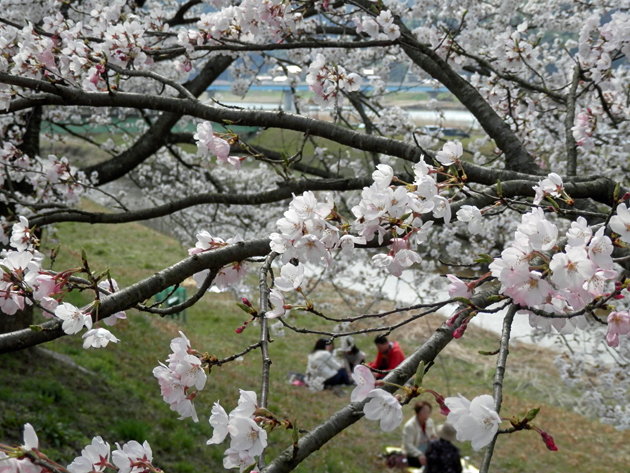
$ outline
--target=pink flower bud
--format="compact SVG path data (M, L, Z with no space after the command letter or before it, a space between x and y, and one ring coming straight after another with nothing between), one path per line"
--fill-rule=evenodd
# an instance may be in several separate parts
M453 332L453 336L456 340L457 339L461 338L466 330L468 323L468 319L467 319Z
M544 442L545 442L547 448L551 451L556 451L559 449L558 448L555 444L553 437L544 431L540 432Z
M236 329L236 333L239 334L243 332L246 327L246 325L243 325L241 326Z
M247 298L243 297L242 300L243 304L247 306L248 307L252 308L253 307L251 303Z

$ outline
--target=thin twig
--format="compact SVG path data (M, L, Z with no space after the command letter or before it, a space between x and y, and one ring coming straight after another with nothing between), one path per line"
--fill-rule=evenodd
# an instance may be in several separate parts
M512 305L509 309L504 319L499 352L496 368L493 387L493 395L495 403L495 411L499 414L502 402L502 393L503 381L505 373L507 358L509 351L509 344L511 329L514 317L518 309L518 305ZM486 449L482 464L480 469L480 473L487 473L490 465L497 436L495 435L493 439Z
M207 291L217 275L219 269L213 268L206 277L202 285L199 289L193 296L182 303L165 309L159 309L146 306L139 304L135 307L139 310L164 316L175 314L184 310L190 307L196 303Z
M272 362L270 357L268 348L269 338L268 322L265 314L269 308L269 288L267 282L267 278L271 265L278 254L272 251L267 257L265 262L260 269L259 275L260 309L260 343L262 358L262 375L261 386L260 407L264 409L267 407L267 401L268 397L270 368ZM266 464L264 458L264 452L259 456L258 465L259 469L264 468Z
M269 288L267 282L267 275L270 269L272 263L277 256L277 252L271 252L267 257L265 263L261 268L259 274L260 308L261 323L260 338L260 343L262 355L262 377L261 392L260 407L266 408L269 388L269 379L271 360L269 356L268 345L269 337L267 320L265 314L269 309Z

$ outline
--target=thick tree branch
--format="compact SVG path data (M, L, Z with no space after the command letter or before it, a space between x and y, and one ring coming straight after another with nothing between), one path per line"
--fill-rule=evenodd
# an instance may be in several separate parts
M117 312L126 310L150 298L159 292L182 281L196 273L208 269L218 269L230 263L257 256L264 256L271 252L268 238L234 244L217 250L194 255L141 281L101 299L101 303L98 313L99 320ZM23 349L53 340L66 335L61 328L61 320L57 319L43 323L39 331L27 329L0 335L0 354Z
M5 73L0 73L0 82L45 92L45 94L33 99L19 99L12 101L9 112L32 107L34 103L65 106L74 105L101 107L124 107L165 111L180 116L185 114L190 116L221 123L289 129L329 139L356 149L387 154L411 162L417 162L423 153L415 146L393 139L362 133L327 122L283 112L269 112L257 110L239 110L207 105L198 102L172 97L150 96L134 93L117 92L112 94L106 93L89 93L75 88L51 84L38 80L13 76ZM468 163L462 163L470 181L485 184L493 184L497 180L528 179L532 180L537 179L532 175L511 170L507 171L491 170ZM539 169L536 165L533 175L539 175ZM94 168L85 168L84 170L88 175ZM116 169L120 172L122 168L119 162Z
M494 140L505 155L507 169L534 174L539 174L540 170L521 142L508 125L492 108L483 98L476 89L463 78L445 61L430 48L418 42L410 31L402 22L398 21L398 25L404 38L401 43L403 49L412 61L449 89L479 122L489 136Z
M576 102L576 93L579 83L580 75L581 73L579 64L575 64L571 86L566 98L567 107L565 121L565 134L567 158L567 176L576 176L577 170L577 144L572 133L572 127L574 126Z
M239 42L227 42L217 45L193 45L194 51L219 51L242 52L273 51L284 50L309 49L359 49L381 47L389 47L397 44L397 40L354 41L325 41L312 40L308 41L260 44ZM175 47L156 50L144 50L147 55L154 56L156 61L165 58L172 58L186 53L186 48L182 47Z

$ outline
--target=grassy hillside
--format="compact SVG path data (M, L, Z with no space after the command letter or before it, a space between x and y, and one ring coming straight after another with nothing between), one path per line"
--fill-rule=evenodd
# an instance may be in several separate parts
M21 444L21 428L26 421L35 425L43 450L62 463L71 461L96 434L108 441L148 440L153 448L155 464L170 473L222 471L222 456L227 445L206 446L213 432L207 420L213 403L218 400L229 412L236 404L239 388L259 391L261 360L257 352L213 370L205 389L195 401L201 422L183 421L161 401L157 382L152 375L152 368L169 354L169 341L182 329L198 350L225 357L257 341L256 327L250 326L239 336L234 331L247 318L235 307L233 295L209 293L189 311L187 324L131 311L128 319L112 329L121 342L100 350L83 350L81 337L65 337L44 347L66 357L61 361L40 350L0 356L0 443ZM570 408L573 393L561 386L552 365L553 353L518 343L511 349L503 415L510 415L541 405L538 424L554 436L560 452L548 452L539 437L530 431L499 438L493 472L564 472L568 471L613 472L628 471L630 435L573 414ZM93 271L108 268L123 287L187 256L178 243L140 225L104 226L66 223L44 237L44 252L63 241L56 269L79 265L81 247L86 250ZM276 337L271 346L272 364L270 410L296 421L303 429L311 429L350 400L327 392L317 393L287 384L288 371L305 371L306 358L316 337L287 333L285 337ZM481 357L476 351L498 349L498 336L470 327L463 339L449 346L424 380L426 385L450 396L460 392L470 398L491 391L494 357ZM401 428L391 433L382 433L375 422L361 420L312 456L296 470L302 472L377 472L385 470L378 456L386 445L399 445ZM440 322L438 317L423 319L395 335L407 353L422 343ZM281 431L271 433L268 459L291 443L288 433ZM369 338L357 338L358 345L372 358L376 353ZM468 443L459 446L478 466L483 453L472 452ZM300 314L297 323L314 327L318 322ZM70 298L76 304L87 301L81 293ZM411 416L412 408L405 407L405 419ZM444 420L435 412L433 416L437 424Z

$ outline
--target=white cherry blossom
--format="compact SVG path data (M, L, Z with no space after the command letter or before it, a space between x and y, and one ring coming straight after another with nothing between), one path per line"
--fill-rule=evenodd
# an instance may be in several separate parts
M380 424L381 430L388 432L397 428L402 423L402 407L396 398L392 394L382 389L378 388L370 391L368 395L369 400L364 406L363 410L366 418L372 420L379 420Z

